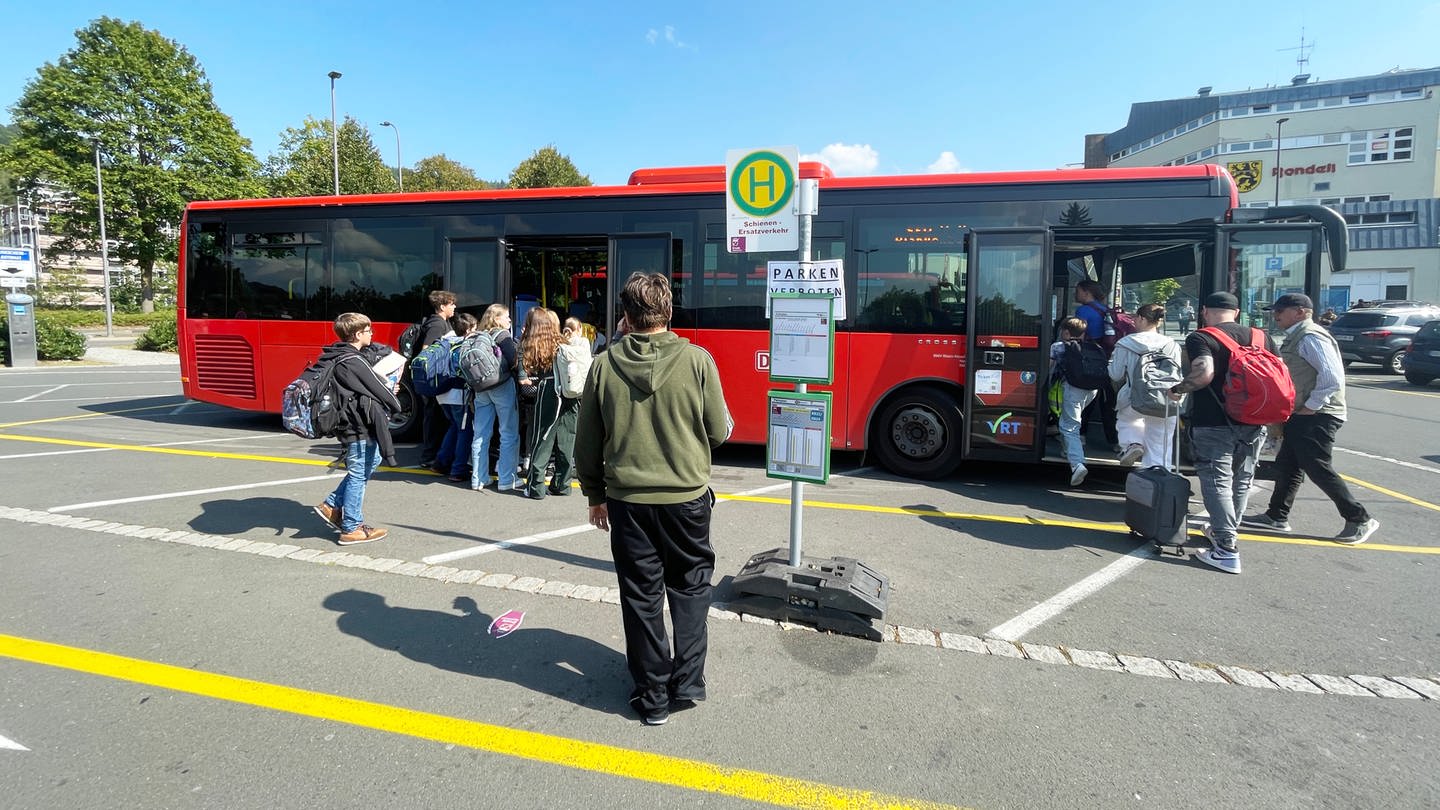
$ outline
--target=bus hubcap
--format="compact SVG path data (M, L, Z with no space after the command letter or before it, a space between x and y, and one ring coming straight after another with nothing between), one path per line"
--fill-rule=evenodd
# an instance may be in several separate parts
M896 449L903 454L914 459L926 458L937 453L943 442L944 429L939 417L927 409L910 406L897 414L892 426L892 436Z

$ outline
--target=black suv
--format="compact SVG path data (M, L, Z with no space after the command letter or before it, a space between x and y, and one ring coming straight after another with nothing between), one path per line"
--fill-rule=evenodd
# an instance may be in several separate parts
M1425 323L1440 318L1440 308L1426 304L1414 305L1388 306L1351 310L1341 315L1328 329L1338 342L1342 359L1347 365L1353 361L1379 364L1392 374L1404 373L1404 354L1413 337Z
M1405 378L1412 384L1426 386L1435 379L1440 378L1440 320L1433 320L1423 326L1414 337L1406 352L1405 361Z

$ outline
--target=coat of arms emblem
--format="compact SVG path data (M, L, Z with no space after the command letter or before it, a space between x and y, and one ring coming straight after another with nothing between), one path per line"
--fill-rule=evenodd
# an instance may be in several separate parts
M1238 190L1243 193L1252 191L1260 184L1263 161L1259 160L1251 160L1247 161L1239 161L1227 163L1226 167L1228 172L1236 182Z

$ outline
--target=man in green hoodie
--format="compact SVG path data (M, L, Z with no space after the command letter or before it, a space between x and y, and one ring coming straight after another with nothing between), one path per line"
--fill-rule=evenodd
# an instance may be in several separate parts
M707 648L707 618L715 556L709 537L714 496L709 487L711 451L729 437L732 425L713 357L667 329L673 312L670 282L662 273L633 273L619 295L629 332L594 360L580 405L575 448L576 472L589 505L590 523L609 534L619 585L628 666L635 685L629 701L646 725L664 725L672 708L687 708L706 697L704 671ZM662 614L668 597L674 634L673 657Z

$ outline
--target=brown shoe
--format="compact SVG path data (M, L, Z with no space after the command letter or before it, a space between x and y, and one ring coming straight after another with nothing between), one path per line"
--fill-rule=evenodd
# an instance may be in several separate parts
M339 545L350 545L364 543L379 540L387 536L388 530L362 524L353 531L342 534L337 541Z
M338 507L333 507L323 502L313 507L316 514L333 528L337 530L342 530L342 509Z

